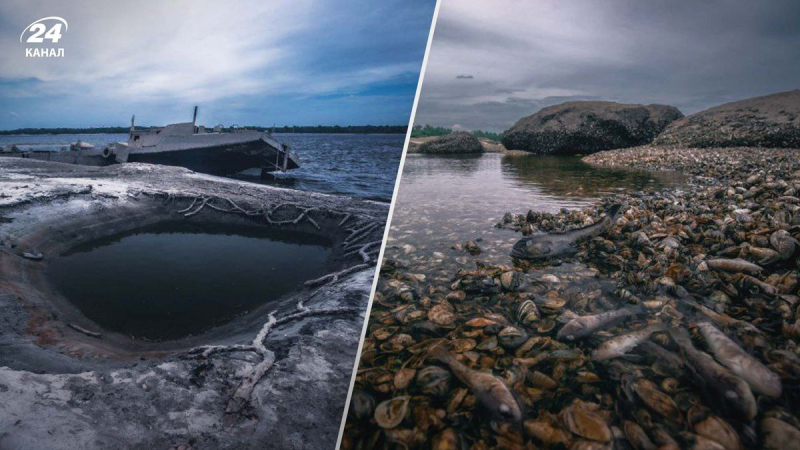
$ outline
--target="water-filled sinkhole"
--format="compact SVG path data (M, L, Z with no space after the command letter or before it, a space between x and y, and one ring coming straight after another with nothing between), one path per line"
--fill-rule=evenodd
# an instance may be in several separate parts
M75 247L49 263L47 274L54 286L87 317L106 330L122 333L137 339L157 341L170 340L201 333L274 300L302 286L303 282L324 274L330 251L330 243L323 238L311 235L240 226L202 225L179 222L158 224L123 234L111 236Z

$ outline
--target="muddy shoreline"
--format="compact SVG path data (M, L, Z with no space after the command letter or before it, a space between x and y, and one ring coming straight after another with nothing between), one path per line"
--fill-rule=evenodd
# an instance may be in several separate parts
M618 445L640 448L789 448L800 434L798 379L800 375L797 244L800 233L800 163L795 150L742 148L722 149L637 148L596 153L583 160L593 164L661 171L677 170L691 177L685 186L609 196L590 208L552 213L518 211L501 220L500 226L520 232L519 236L580 228L598 222L612 203L623 203L623 213L607 231L580 243L574 256L533 263L509 258L507 265L478 266L433 279L421 277L413 264L384 261L360 365L344 441L346 449L373 442L416 448L447 443L475 448L542 446L549 448L608 448ZM696 324L705 321L722 331L783 385L780 394L756 392L757 404L715 399L715 386L703 387L681 355L685 348L678 345L666 328L689 331L696 350L712 353ZM524 414L520 426L493 420L473 391L454 377L446 366L427 356L432 348L444 347L469 368L493 374L512 390ZM556 335L573 318L627 308L640 312L620 323L611 324L574 343ZM654 330L624 356L606 359L600 347L617 337L646 330ZM396 404L407 395L406 415L386 415L386 405Z
M193 442L196 448L259 448L266 440L287 448L334 445L370 288L389 204L271 187L203 175L179 168L134 164L95 168L0 157L0 295L4 307L0 327L0 390L6 399L0 419L0 445L4 448L108 448L113 446L162 448ZM83 242L167 221L260 227L305 233L326 238L333 249L322 278L308 281L305 287L198 336L163 342L146 342L103 330L87 319L52 287L43 273L49 259ZM303 433L304 427L314 425L321 432Z

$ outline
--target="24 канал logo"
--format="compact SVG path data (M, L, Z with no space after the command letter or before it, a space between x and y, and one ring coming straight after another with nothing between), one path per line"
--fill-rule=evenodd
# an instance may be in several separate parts
M53 16L40 19L32 23L24 29L20 37L20 43L31 44L36 45L31 47L25 47L26 57L64 57L64 47L54 47L61 40L63 33L67 31L68 27L67 21L60 17Z

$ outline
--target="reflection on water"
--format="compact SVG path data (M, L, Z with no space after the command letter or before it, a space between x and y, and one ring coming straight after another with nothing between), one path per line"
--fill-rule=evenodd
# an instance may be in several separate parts
M454 266L472 265L472 261L479 260L497 264L509 264L508 254L513 244L520 236L512 231L493 228L505 212L524 213L530 209L555 212L562 208L579 208L587 206L608 194L639 191L677 185L684 179L676 173L651 173L640 171L598 168L584 163L578 157L550 157L486 154L478 157L407 155L396 205L386 255L413 264L416 271L452 275ZM453 244L482 238L478 244L485 250L477 257L449 249Z
M167 340L200 333L276 299L322 273L330 251L329 241L309 235L232 226L200 226L183 223L166 223L140 229L135 232L113 236L85 244L50 262L47 273L54 285L90 319L106 329L149 340Z
M602 168L587 164L579 157L545 157L508 155L502 157L501 168L504 177L517 183L522 186L527 186L540 190L542 195L552 197L554 202L559 202L562 198L569 201L575 199L594 199L608 194L675 184L683 179L682 175L674 172L662 172L656 173L630 169Z

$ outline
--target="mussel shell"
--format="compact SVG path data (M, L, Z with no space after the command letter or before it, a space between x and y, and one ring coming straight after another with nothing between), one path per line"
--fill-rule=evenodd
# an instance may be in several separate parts
M408 411L408 404L410 400L410 396L400 396L382 402L375 407L374 418L377 424L382 428L387 429L391 429L399 425L405 417Z
M388 339L392 336L399 330L399 326L387 326L383 327L373 330L372 334L374 338L380 341Z
M466 322L466 325L475 328L482 328L486 327L490 325L495 325L498 323L488 318L483 317L479 317L470 320Z
M551 332L555 328L556 324L555 320L548 318L546 318L541 320L536 324L536 328L537 332L542 333L542 334Z
M644 430L637 423L627 420L623 422L623 429L625 436L635 449L640 450L655 450L656 446L652 442Z
M792 257L796 250L797 245L797 241L792 237L790 233L785 230L777 230L770 236L769 240L771 245L779 254L782 259L788 259Z
M450 389L450 381L452 377L450 371L438 366L428 366L418 370L415 382L415 386L421 393L437 397L441 397L447 395Z
M797 428L779 419L770 417L762 420L760 424L760 429L763 436L763 449L776 450L782 449L795 448L800 440L800 429Z
M559 386L557 382L547 375L537 370L538 371L529 372L527 378L529 382L532 386L540 389L551 390L555 389Z
M498 340L496 336L491 336L486 339L484 339L481 343L476 346L477 349L481 351L491 351L495 350L498 346Z
M484 334L489 335L497 335L501 331L507 326L500 324L492 324L492 325L485 326L483 330Z
M434 450L456 450L460 449L460 441L458 433L452 428L447 428L441 431L440 433L433 437L431 448Z
M704 436L717 442L723 445L726 449L737 450L744 449L737 433L733 427L725 421L718 417L711 416L703 421L695 425L695 430L698 435Z
M641 380L633 385L634 390L642 401L652 410L658 413L666 419L671 420L682 421L682 414L676 403L668 396L653 386L652 383L645 383L646 380Z
M408 334L402 333L394 336L390 339L382 343L380 346L381 351L389 353L397 353L403 350L409 346L415 343L414 339Z
M519 306L517 310L517 317L520 323L524 325L530 325L539 319L540 315L538 309L536 305L532 300L529 299L522 302Z
M406 388L413 380L416 374L416 370L412 368L402 368L396 372L394 377L393 382L395 389L401 390Z
M604 419L595 412L573 406L563 409L561 415L562 419L566 426L572 433L590 440L600 442L609 442L613 436L610 428Z
M448 303L438 303L431 308L428 313L428 319L435 324L442 326L452 326L457 317L452 306Z
M508 271L500 274L500 282L501 288L505 291L511 291L509 292L519 291L523 290L527 285L527 281L525 277L521 272L513 271Z
M469 338L463 338L461 339L456 339L449 341L449 347L452 353L462 353L474 349L476 346L476 340Z
M374 397L368 392L356 386L353 390L351 397L350 407L348 412L349 416L358 421L364 420L372 416L376 407L376 402Z
M499 331L498 336L498 342L504 347L510 349L514 349L522 345L528 338L527 334L521 329L512 326L508 326Z
M567 432L544 420L526 420L524 423L524 428L526 433L538 441L546 445L551 446L561 445L565 447L569 444L573 437Z

